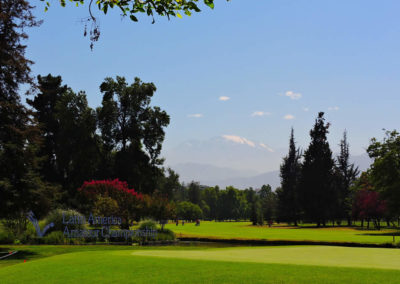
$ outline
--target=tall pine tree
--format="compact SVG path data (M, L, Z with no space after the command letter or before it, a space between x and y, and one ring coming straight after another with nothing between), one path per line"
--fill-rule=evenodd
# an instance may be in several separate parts
M348 225L351 226L351 214L352 204L350 187L357 177L359 173L358 167L355 167L355 165L350 163L349 158L350 158L349 145L347 141L347 133L348 132L344 131L342 140L339 145L340 147L340 153L337 159L337 165L335 170L335 174L338 198L337 199L337 216L335 217L342 219L342 218L347 219Z
M300 176L301 167L300 160L301 157L300 150L296 147L294 137L294 131L292 127L291 134L289 144L289 151L288 156L284 157L283 162L280 168L281 188L278 192L278 212L279 220L288 222L293 223L297 226L298 221L300 213L300 209L298 187Z
M301 192L301 201L304 212L304 216L307 221L315 222L319 227L321 224L325 225L327 220L331 219L333 214L335 201L334 186L332 185L333 179L334 162L327 138L329 123L325 123L324 113L320 112L315 122L314 128L310 131L311 141L309 146L304 155L304 161L302 166L300 186Z

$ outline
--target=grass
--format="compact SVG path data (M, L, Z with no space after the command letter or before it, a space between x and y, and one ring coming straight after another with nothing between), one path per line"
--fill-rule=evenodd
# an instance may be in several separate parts
M399 235L398 230L383 230L379 231L373 230L362 230L358 228L336 227L319 228L313 227L304 227L274 226L270 228L267 226L252 226L250 222L212 222L206 221L197 226L193 223L185 223L184 227L183 225L176 226L174 222L165 226L174 231L178 237L205 237L214 238L237 239L252 239L275 240L317 241L336 242L374 243L379 244L388 243L392 243L393 239L392 233Z
M212 249L187 247L149 248L139 248L111 246L107 248L99 246L85 246L71 249L48 246L24 247L28 251L36 251L37 255L42 252L52 256L30 259L26 262L0 268L0 275L1 283L122 283L385 283L400 283L400 272L399 267L400 251L392 249L346 248L335 251L325 247L290 247L244 248L222 248ZM363 257L369 259L374 258L373 268L360 262ZM331 258L339 262L339 258L350 267L335 267L338 263L329 263ZM378 269L374 266L379 264L382 259L388 265L384 269ZM322 261L317 265L302 265L306 262L315 264L318 260ZM290 265L281 263L291 259ZM385 269L396 267L396 269ZM352 257L356 254L357 258Z

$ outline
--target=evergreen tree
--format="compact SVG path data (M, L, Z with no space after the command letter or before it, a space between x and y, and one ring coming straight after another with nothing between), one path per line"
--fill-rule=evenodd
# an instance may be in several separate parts
M28 102L33 108L42 130L42 137L44 142L40 152L45 158L42 174L46 180L61 185L65 192L63 200L68 206L76 206L75 201L76 189L86 180L96 179L98 171L100 154L99 138L96 132L96 112L88 106L85 92L76 93L66 86L61 85L62 81L60 76L54 77L50 74L44 77L38 75L38 84L40 92L33 99Z
M278 212L280 221L293 222L297 227L297 223L300 216L299 190L298 186L300 178L301 168L300 159L301 157L300 150L296 147L294 137L294 131L292 127L291 134L289 144L289 151L288 156L284 157L283 162L280 168L281 188L278 193Z
M351 193L350 188L352 184L356 179L359 173L358 166L356 168L354 164L350 164L349 157L350 159L349 144L347 141L347 133L346 130L343 134L343 138L339 144L340 148L340 153L337 159L337 165L335 169L335 174L337 190L338 197L337 204L337 212L336 217L341 219L343 218L347 219L349 227L351 224L351 213L352 206Z
M335 201L334 188L332 184L333 180L333 176L334 162L327 138L329 123L325 123L324 113L320 112L315 122L314 128L310 132L311 142L304 155L304 161L302 166L300 187L301 195L301 203L307 221L316 222L320 226L321 224L325 225L327 220L332 217Z

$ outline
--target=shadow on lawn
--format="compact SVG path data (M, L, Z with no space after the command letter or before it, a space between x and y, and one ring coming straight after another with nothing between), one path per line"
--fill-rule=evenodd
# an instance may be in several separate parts
M26 250L18 250L18 252L17 253L5 258L0 260L0 262L2 261L24 259L29 259L33 257L38 255L38 253ZM16 251L15 249L5 248L0 248L0 257L4 256L9 253L12 252Z

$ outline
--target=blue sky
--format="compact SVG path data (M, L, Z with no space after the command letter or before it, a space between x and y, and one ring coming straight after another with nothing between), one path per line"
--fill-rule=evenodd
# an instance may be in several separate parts
M165 149L171 148L186 140L204 140L223 135L239 136L249 140L261 142L273 149L287 147L290 127L294 127L299 146L306 147L309 141L308 135L318 111L325 111L327 120L332 123L329 139L333 148L339 143L343 130L347 129L352 152L357 155L363 153L371 137L383 137L382 129L400 129L400 53L400 1L286 1L234 0L228 2L217 0L214 10L204 8L202 13L169 21L159 17L152 26L151 19L143 16L138 24L121 18L118 11L110 11L105 17L96 11L101 23L101 38L91 52L88 39L83 37L83 25L80 20L87 16L87 9L74 7L60 8L56 0L45 14L43 2L35 1L37 18L45 20L41 27L29 30L27 56L34 61L33 74L61 75L65 83L75 90L86 90L91 107L100 106L101 96L98 87L105 77L119 75L127 77L130 83L136 75L144 81L154 82L158 89L152 104L161 106L171 115L171 123L167 130ZM228 101L219 99L228 96Z

